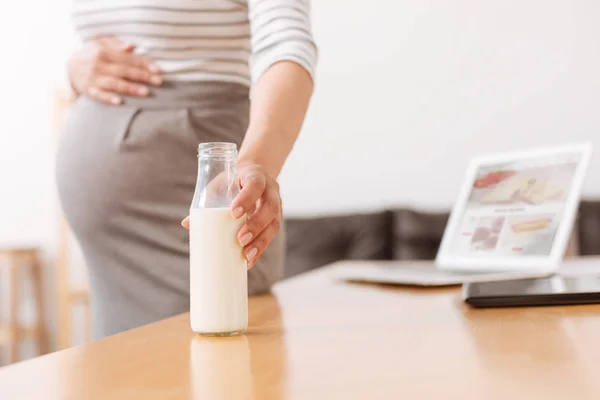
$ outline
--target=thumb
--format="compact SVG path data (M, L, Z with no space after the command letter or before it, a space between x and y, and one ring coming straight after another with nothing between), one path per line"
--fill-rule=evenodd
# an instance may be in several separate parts
M188 215L181 223L182 226L188 229L190 228L190 218Z

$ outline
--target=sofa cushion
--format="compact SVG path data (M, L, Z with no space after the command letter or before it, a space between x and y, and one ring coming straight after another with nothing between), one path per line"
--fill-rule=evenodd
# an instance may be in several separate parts
M392 255L394 260L431 260L435 259L449 216L449 213L427 213L404 209L393 211L393 224Z
M384 212L339 216L328 216L313 218L292 218L286 220L287 250L285 272L285 278L343 259L382 260L391 258L391 226L392 220L390 212Z
M585 256L594 255L600 255L600 201L582 201L579 207L579 211L577 221L575 225L575 232L577 240L577 248L579 255Z

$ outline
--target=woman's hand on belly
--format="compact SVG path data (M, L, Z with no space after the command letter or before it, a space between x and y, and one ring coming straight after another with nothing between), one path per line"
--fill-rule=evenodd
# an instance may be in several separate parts
M254 266L270 242L274 239L280 228L282 220L282 206L279 185L262 166L255 164L247 164L238 167L238 173L241 189L231 205L232 216L237 219L247 215L247 221L241 228L238 234L238 240L243 247L243 253L247 260L249 269ZM182 221L183 226L189 229L189 216Z
M159 86L162 82L159 69L152 61L138 55L132 54L134 46L125 44L114 38L106 37L87 42L76 52L70 58L68 64L68 74L71 85L77 94L87 95L103 103L117 105L122 102L122 95L144 97L148 95L149 89L145 84Z

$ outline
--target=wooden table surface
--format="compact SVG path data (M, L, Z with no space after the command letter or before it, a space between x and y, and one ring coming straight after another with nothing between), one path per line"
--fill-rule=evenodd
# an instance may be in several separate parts
M586 306L473 310L462 304L458 289L408 289L343 283L334 279L337 267L330 267L286 281L277 286L273 295L252 298L250 304L250 328L246 335L232 338L204 338L196 336L190 331L186 314L99 341L0 369L0 399L152 400L157 399L256 399L461 399L600 399L600 305Z

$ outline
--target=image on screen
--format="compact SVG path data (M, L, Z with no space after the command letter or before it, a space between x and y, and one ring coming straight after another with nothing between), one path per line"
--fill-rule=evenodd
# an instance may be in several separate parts
M544 256L550 254L555 236L576 171L581 155L575 153L550 156L501 164L482 166L477 173L457 232L452 243L450 251L455 255L468 256Z

